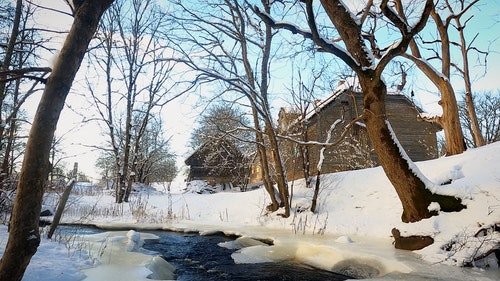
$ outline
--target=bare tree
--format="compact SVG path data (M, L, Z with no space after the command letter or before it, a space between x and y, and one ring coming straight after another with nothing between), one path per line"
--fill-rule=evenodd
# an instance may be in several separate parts
M134 150L133 153L134 157L132 169L135 181L140 183L149 184L152 182L170 182L175 176L177 172L177 168L175 162L175 155L170 149L170 139L165 139L162 128L162 120L154 116L147 118L141 118L139 114L139 119L143 121L136 124L144 124L144 120L147 120L147 125L134 126L133 133Z
M0 149L3 153L3 157L0 168L0 184L11 175L14 150L19 139L18 130L19 123L22 121L22 107L27 99L38 90L37 86L46 81L45 75L50 72L50 68L46 67L34 67L34 61L37 57L36 52L40 47L43 42L37 34L36 29L28 26L30 20L34 12L34 8L29 4L23 6L22 1L17 1L13 14L11 29L7 32L10 36L6 45L0 47L4 49L3 58L0 64ZM28 89L20 90L22 85Z
M451 42L455 45L458 45L461 51L462 59L462 64L461 68L458 64L452 63L464 79L465 87L465 102L470 122L470 129L471 129L475 147L483 146L487 143L482 135L474 103L474 99L472 87L472 81L470 71L469 56L471 52L475 51L484 56L484 62L489 52L480 51L472 45L479 34L477 32L471 42L467 42L464 32L466 28L467 23L471 20L473 16L471 16L462 23L460 15L469 10L478 0L473 1L467 5L465 0L459 0L459 9L462 12L456 13L447 0L446 5L451 14L458 14L454 17L455 23L455 27L459 35L460 41L459 43Z
M302 70L297 71L296 85L291 87L290 92L292 97L291 112L285 112L288 110L284 109L280 112L280 118L293 119L289 120L278 121L278 126L281 124L286 124L286 128L282 128L278 127L280 134L287 135L292 134L302 142L309 142L310 140L307 123L305 122L307 114L316 109L315 103L317 98L313 95L318 87L317 83L321 76L323 75L324 69L322 69L313 74L309 81L303 78ZM293 152L289 153L292 162L299 161L301 162L301 169L307 188L311 187L311 174L309 152L309 146L295 143L293 145ZM298 127L291 132L289 126L299 124ZM294 75L292 77L292 86L295 80ZM295 178L294 174L291 178Z
M270 17L268 12L256 8L258 13L267 23L275 28L287 29L313 40L322 51L332 53L356 72L363 92L364 106L362 116L370 139L385 173L393 185L399 197L403 207L402 221L407 222L413 222L436 215L427 208L431 202L438 202L444 212L458 211L464 208L460 199L432 193L427 187L431 187L432 183L427 179L417 176L416 168L408 157L403 157L405 151L400 146L387 120L385 106L385 98L387 94L387 88L382 78L382 73L385 68L395 57L404 53L413 37L425 26L434 5L433 0L427 0L419 16L419 20L413 25L408 24L389 6L389 1L385 0L380 3L380 11L397 29L400 33L400 39L386 48L371 49L367 46L363 30L364 16L371 8L372 4L370 0L362 16L355 16L342 1L332 1L322 0L321 4L329 19L339 34L341 42L345 45L346 50L325 36L320 35L315 16L312 0L305 0L305 6L310 32L287 22L279 22Z
M0 280L21 280L26 268L37 249L40 242L40 235L38 227L43 192L49 167L49 155L51 143L61 111L75 76L86 52L88 46L97 28L101 15L113 1L90 0L74 2L74 21L49 78L39 104L31 129L26 149L11 219L9 238L4 253L0 262Z
M484 93L477 93L473 99L476 116L480 132L484 139L486 144L488 144L500 140L500 90L495 93L488 92ZM469 114L469 107L466 103L466 99L459 103L459 110L461 121L465 130L465 139L468 146L472 147L476 146L474 135L473 122Z
M154 182L169 182L175 177L177 170L175 161L176 155L171 151L170 144L170 139L165 139L162 127L162 120L155 116L149 119L148 124L138 140L136 137L138 127L134 126L132 131L134 147L138 147L134 151L134 173L132 179L135 182L142 183L148 185ZM115 170L116 170L115 155L113 149L101 149L101 153L97 159L96 165L100 170L107 189L111 188L109 184L116 175ZM117 133L116 138L120 139L122 136ZM142 120L142 117L138 117L137 120ZM118 153L124 150L121 147ZM136 141L138 141L139 145L135 145Z
M165 30L166 14L152 1L146 1L132 0L113 7L105 16L99 34L100 42L95 50L93 62L98 70L104 71L106 79L106 94L94 91L96 81L89 81L89 90L92 94L94 104L98 110L99 118L108 130L110 146L114 154L116 179L116 203L127 202L131 191L133 179L132 175L136 174L138 169L136 165L141 154L141 139L145 133L153 115L158 115L164 105L182 94L184 92L172 92L171 73L174 66L173 61L168 59L169 54L168 41L164 36Z
M405 52L400 55L411 60L433 83L437 87L441 94L441 99L439 103L443 109L443 115L429 120L423 119L432 122L436 122L443 127L446 141L446 155L461 154L466 148L464 143L463 134L460 124L458 113L458 107L454 89L450 81L451 67L452 63L450 51L450 39L448 31L451 21L456 18L460 18L472 5L465 7L458 13L451 13L444 21L434 5L430 8L430 14L436 26L440 38L432 43L438 42L440 45L440 50L435 52L435 57L441 60L441 72L429 64L429 59L424 58L414 38L409 43L411 54ZM403 9L403 5L400 0L396 0L395 5L399 15L407 22Z
M222 2L214 1L201 6L185 5L185 1L177 2L177 6L184 11L184 15L174 16L181 29L184 36L177 40L179 45L178 50L184 56L178 59L196 71L196 81L200 85L208 83L223 83L224 87L223 93L239 93L246 98L251 109L258 157L264 185L271 199L268 209L275 212L281 204L284 208L283 216L287 217L290 213L288 185L275 131L275 127L271 114L269 99L270 68L273 54L276 50L273 46L273 38L274 34L269 26L263 26L254 18L248 5L242 1L232 0L226 0ZM266 10L271 10L271 2L263 1ZM274 191L273 182L277 182L278 194ZM199 7L196 11L192 7ZM272 168L275 172L272 177Z

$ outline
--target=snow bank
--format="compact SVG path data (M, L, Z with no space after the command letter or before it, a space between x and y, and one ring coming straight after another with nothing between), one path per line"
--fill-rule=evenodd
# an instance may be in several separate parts
M249 263L272 262L295 261L315 267L359 278L371 278L385 275L392 272L400 272L407 273L411 272L411 268L393 258L386 258L361 252L353 252L352 249L343 249L334 245L328 246L304 242L290 242L286 243L281 243L278 245L268 246L261 245L244 248L232 254L232 257L236 263Z
M51 241L43 238L39 247L36 253L32 258L30 263L27 268L23 280L44 280L59 281L73 280L75 281L82 280L86 277L81 271L82 268L88 268L93 266L93 264L86 252L75 250L70 252L65 244ZM2 256L8 239L7 226L3 225L0 225L0 256Z
M131 230L127 232L122 231L99 233L101 234L86 235L81 238L88 243L88 248L90 252L97 252L99 257L99 265L82 271L86 276L85 280L89 281L94 280L118 280L122 281L129 280L168 280L175 279L175 268L160 257L156 256L152 256L157 253L142 249L144 239L157 239L158 237L152 234L138 232Z

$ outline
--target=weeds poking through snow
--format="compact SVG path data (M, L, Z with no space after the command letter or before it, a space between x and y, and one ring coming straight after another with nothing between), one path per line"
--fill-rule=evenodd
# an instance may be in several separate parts
M485 268L490 267L500 267L498 256L498 252L500 252L500 230L496 227L500 224L495 224L483 227L474 234L470 230L465 229L460 233L456 235L452 240L440 247L446 256L444 261L451 261L455 264L460 266Z
M323 223L321 225L320 221L321 219L319 214L315 214L307 211L301 211L301 209L296 207L294 211L294 215L291 223L289 224L292 226L292 230L294 234L302 233L303 235L307 235L307 230L311 230L312 235L318 234L320 235L324 235L327 227L328 218L328 214L327 212ZM314 220L314 225L311 226L310 220Z
M222 222L227 221L225 222L229 222L228 217L228 211L226 207L225 211L226 212L222 211L219 213L219 217L221 221Z

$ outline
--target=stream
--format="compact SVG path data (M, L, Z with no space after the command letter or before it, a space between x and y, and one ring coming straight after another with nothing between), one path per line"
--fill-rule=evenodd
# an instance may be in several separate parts
M345 280L349 278L343 275L325 271L296 263L268 263L246 264L235 264L230 255L236 250L232 250L219 246L218 243L225 242L233 240L233 238L220 235L201 236L196 234L189 234L161 231L151 232L160 237L159 240L146 241L144 248L150 250L159 252L162 257L177 268L177 280L323 280Z
M187 233L164 231L140 231L150 233L159 237L159 239L146 240L142 248L156 252L176 268L177 280L187 280L191 281L202 280L263 280L283 280L298 280L322 281L326 280L333 281L350 279L348 276L331 272L292 262L272 263L236 264L230 255L237 250L220 247L219 243L233 241L236 237L229 237L222 234L214 235L200 235L192 233ZM100 233L106 231L97 228L85 226L66 226L58 227L59 234L86 235Z
M158 239L146 239L143 248L157 253L176 268L177 280L263 280L348 280L348 276L312 267L296 262L258 263L236 264L231 256L236 250L220 246L219 244L231 244L236 238L221 234L207 235L200 235L196 233L173 232L160 230L154 231L141 230L141 232L154 234ZM396 271L383 276L378 276L372 272L374 268L374 261L366 263L366 258L352 258L345 261L347 270L338 271L354 276L369 278L374 276L376 280L403 280L420 281L424 280L445 281L482 280L499 280L500 272L498 268L485 269L473 268L463 268L439 264L429 264L420 260L416 254L410 252L390 250L397 261L410 268L412 272ZM92 227L82 226L61 226L57 229L63 235L84 235L100 233L107 231ZM354 246L366 248L374 247L367 243L358 242L352 245L350 249L355 252L360 250ZM387 251L382 245L369 250L375 253Z

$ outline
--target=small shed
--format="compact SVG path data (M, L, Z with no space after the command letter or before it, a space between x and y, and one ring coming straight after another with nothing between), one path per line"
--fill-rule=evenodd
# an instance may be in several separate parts
M185 164L189 166L188 181L203 180L213 186L219 184L223 186L233 186L242 184L246 176L248 170L245 166L244 156L242 154L234 144L226 139L221 138L206 142L201 145L185 160Z

